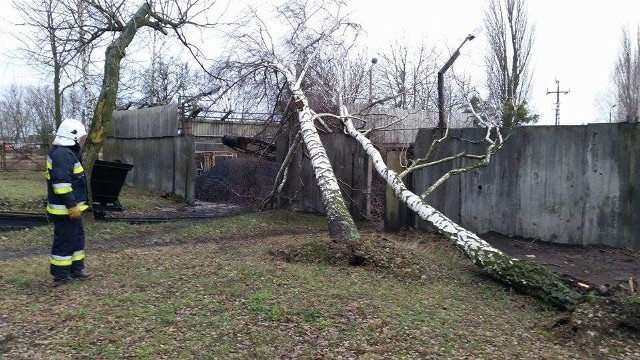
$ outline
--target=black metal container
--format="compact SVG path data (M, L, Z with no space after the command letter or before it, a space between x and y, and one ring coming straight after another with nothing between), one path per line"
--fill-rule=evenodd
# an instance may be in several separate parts
M97 160L94 164L91 179L91 190L93 199L93 210L97 212L104 211L122 211L123 208L119 202L118 197L129 171L134 166L131 164L127 164L120 162L116 162Z

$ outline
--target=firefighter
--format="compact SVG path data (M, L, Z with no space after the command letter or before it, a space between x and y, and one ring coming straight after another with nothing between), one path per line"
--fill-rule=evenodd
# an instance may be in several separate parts
M84 232L82 220L82 212L88 209L88 193L87 182L81 162L80 150L86 138L87 133L85 127L80 121L73 119L66 119L60 124L46 160L46 173L48 196L47 213L54 225L54 233L50 259L50 273L53 277L54 287L78 279L90 278L91 274L84 269Z

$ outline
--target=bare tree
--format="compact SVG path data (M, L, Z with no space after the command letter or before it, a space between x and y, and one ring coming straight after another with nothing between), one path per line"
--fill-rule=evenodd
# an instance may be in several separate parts
M201 83L199 77L188 62L182 60L175 56L164 56L158 55L155 62L149 65L128 70L127 76L123 70L123 79L127 80L121 82L123 91L119 97L123 99L119 103L134 104L140 106L144 106L160 104L166 104L177 101L178 97L199 93L205 85Z
M39 68L43 66L47 76L51 73L54 98L55 110L54 114L55 124L59 125L62 120L64 91L78 81L70 67L76 59L78 46L77 26L72 15L77 12L73 5L67 1L57 0L22 0L14 2L14 6L18 9L25 21L23 25L32 30L24 32L25 36L20 39L24 45L22 49L25 60Z
M618 112L622 114L627 122L637 122L639 118L640 94L640 38L638 39L635 48L632 44L631 38L628 28L622 30L621 42L619 53L615 65L613 76L614 88L615 96L617 100ZM637 30L637 35L640 35L640 26Z
M226 74L237 74L234 85L238 84L259 94L260 89L276 89L277 99L287 98L295 110L297 123L291 126L295 134L299 133L307 151L321 192L323 205L326 213L330 236L337 242L349 242L359 238L359 233L343 199L340 187L316 127L317 118L315 108L330 108L333 101L325 89L327 77L333 75L323 73L315 67L331 44L342 43L345 47L357 34L358 27L351 23L341 13L342 1L288 1L275 9L276 15L280 23L285 24L287 30L282 37L275 38L273 30L264 20L261 13L253 7L247 10L253 14L253 21L231 32L232 39L229 43L233 48L232 56L225 57L220 68L225 70ZM257 101L269 102L274 97L264 90L262 96L256 96ZM331 131L326 124L319 124L326 131ZM279 173L286 173L283 167Z
M379 59L375 58L370 58L365 55L367 51L363 51L351 59L346 59L350 62L342 74L339 69L326 69L329 71L321 71L326 74L339 74L345 79L344 102L350 106L355 106L358 104L364 104L373 102L377 97L374 85L374 68ZM319 62L326 67L330 63L324 62Z
M436 106L436 87L435 82L437 71L436 65L437 55L434 48L428 48L423 41L415 51L407 43L397 42L397 45L390 45L387 51L381 54L381 60L375 68L382 92L381 98L391 97L395 99L394 107L402 109L423 110L434 110Z
M112 118L112 113L116 106L120 77L121 63L125 56L128 47L142 28L151 28L166 35L170 32L192 52L197 50L188 42L183 29L186 25L201 26L213 26L206 18L204 23L198 23L196 19L212 7L215 2L208 0L193 0L187 1L167 0L154 2L146 1L131 14L127 12L126 2L119 0L115 3L109 3L107 8L103 2L95 0L85 0L93 12L92 22L95 26L87 37L87 42L93 41L108 33L118 33L106 48L102 84L90 127L88 139L83 150L86 166L88 170L87 175L91 176L90 170L97 159Z
M85 96L85 92L86 88L83 86L79 88L75 86L65 91L63 100L64 104L63 111L63 117L65 118L84 119L87 113L86 110L87 100Z
M26 88L25 101L27 118L32 124L31 128L33 133L38 136L38 140L40 144L50 144L53 140L56 127L55 120L55 99L54 92L50 86L31 86Z
M0 117L3 121L6 136L14 142L26 142L28 136L31 132L33 124L29 120L27 112L27 107L25 103L26 92L24 87L14 84L12 84L4 91L0 100Z
M91 54L95 44L87 42L88 31L87 24L88 15L87 17L88 5L82 0L76 0L76 22L79 32L79 50L80 70L82 86L81 96L82 106L79 118L82 122L86 124L92 116L92 106L95 100L91 89L91 75L90 70L91 58Z
M16 84L12 84L3 91L0 97L0 138L5 138L10 139L15 142L36 142L42 144L49 144L53 139L53 135L55 132L55 123L54 116L55 110L54 97L54 93L51 86L28 86Z
M489 48L485 61L487 72L487 87L489 94L489 101L495 108L504 108L504 125L508 127L523 123L536 122L538 117L529 113L527 106L531 85L531 73L529 69L530 58L534 40L534 26L529 23L525 0L490 0L485 12L485 25Z

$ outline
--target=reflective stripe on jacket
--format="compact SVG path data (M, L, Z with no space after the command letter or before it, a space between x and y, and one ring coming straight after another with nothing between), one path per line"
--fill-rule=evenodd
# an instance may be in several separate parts
M81 158L79 152L79 147L70 147L53 145L47 157L46 166L46 173L48 196L47 212L53 215L68 215L68 209L77 206L83 211L89 208L87 203L88 199L88 193L86 177L81 162Z

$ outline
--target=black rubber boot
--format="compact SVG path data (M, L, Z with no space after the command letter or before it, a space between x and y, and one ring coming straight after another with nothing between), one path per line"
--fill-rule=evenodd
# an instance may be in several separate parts
M54 277L53 282L53 286L58 286L69 283L69 282L73 281L73 279L70 275L66 275L64 276L58 276Z
M83 269L84 270L81 270L74 272L71 273L71 278L76 279L87 279L93 276L93 274Z

